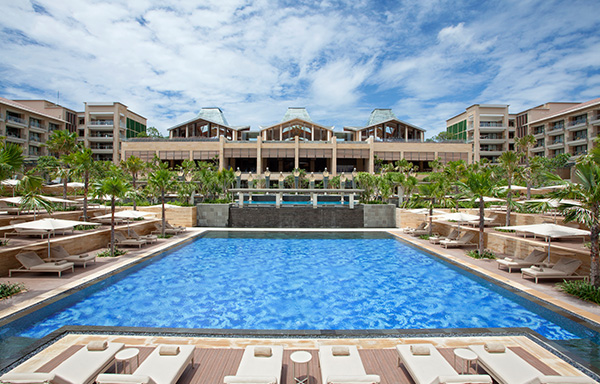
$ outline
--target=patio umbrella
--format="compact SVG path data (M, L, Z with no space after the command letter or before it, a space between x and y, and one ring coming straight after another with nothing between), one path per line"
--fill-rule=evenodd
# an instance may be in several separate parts
M128 225L128 230L129 228L129 219L135 219L154 215L154 213L150 212L139 211L129 210L125 210L116 212L115 213L114 217L119 218L128 219L127 223ZM105 214L107 215L98 216L99 219L111 218L111 214Z
M523 204L530 205L534 205L538 206L541 210L546 211L552 208L556 208L562 205L575 205L580 206L581 204L579 201L566 199L559 199L544 198L540 199L535 199L525 200L521 202L517 202ZM555 210L553 214L555 225L557 218L557 212Z
M457 222L457 228L460 233L460 224L477 220L479 220L479 216L477 215L468 214L463 212L455 212L453 213L447 213L443 215L438 216L434 216L431 218L435 219L449 221Z
M548 223L543 224L523 225L499 227L496 229L511 230L522 232L530 233L537 236L541 236L546 238L548 242L548 263L550 260L550 248L552 239L570 237L589 236L591 231Z
M79 225L93 226L100 225L99 223L86 222L70 220L47 218L31 221L12 225L14 228L33 229L45 230L50 233L56 230L60 230L71 229ZM50 257L50 236L48 236L48 257Z
M484 196L483 199L484 203L493 202L505 202L506 200L504 199L492 197ZM480 199L478 198L474 200L472 200L468 198L463 198L465 199L461 199L458 201L473 201L479 203L480 201Z

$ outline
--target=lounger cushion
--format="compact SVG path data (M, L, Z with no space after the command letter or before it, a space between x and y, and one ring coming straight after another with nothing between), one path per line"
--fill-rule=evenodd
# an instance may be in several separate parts
M179 346L173 345L161 345L159 348L159 353L160 355L173 356L178 354L180 350Z
M332 350L335 346L319 346L319 360L321 368L322 380L323 384L332 383L330 379L334 379L342 377L364 377L367 382L373 382L378 383L380 378L376 375L367 375L356 346L347 346L350 355L344 356L333 356ZM352 383L360 382L355 379ZM338 380L336 383L340 383Z
M353 383L362 384L369 383L376 384L380 382L380 377L377 375L361 375L359 376L329 376L326 384L355 384Z
M349 356L350 354L348 347L344 346L336 346L332 347L332 355L335 356Z
M254 356L257 357L267 357L267 358L272 356L272 349L269 347L261 346L263 347L255 347L254 350Z
M553 376L546 375L542 375L535 378L524 384L586 384L597 383L588 377L584 376L561 376L551 375Z
M110 342L105 350L101 351L88 351L86 347L82 348L51 371L60 376L73 383L90 382L111 363L116 353L124 347L124 343L118 343Z
M87 344L87 347L88 351L102 351L108 348L108 344L106 340L103 341L91 341L91 342Z
M0 377L0 383L23 384L37 384L41 383L58 384L72 384L71 382L54 373L8 373Z
M278 379L274 376L268 377L270 376L225 376L224 383L229 384L276 384Z
M415 355L430 355L430 346L428 345L411 345L410 348L412 354Z
M489 342L484 345L484 348L487 352L492 353L501 353L505 352L505 346L501 343L493 342Z
M42 265L37 265L30 268L28 268L32 271L48 271L53 272L64 271L72 268L75 265L71 262L66 262L66 263L59 265L54 264L56 263L45 263Z
M490 376L486 375L460 375L456 375L446 376L439 376L430 384L450 384L454 383L459 384L491 384L492 380Z
M450 364L433 345L423 345L430 348L430 355L414 355L411 351L411 345L398 345L396 348L401 360L416 384L430 384L441 376L451 376L458 375L456 371Z
M260 377L270 379L275 376L276 380L279 384L281 375L283 362L283 346L266 346L272 350L272 356L268 357L255 357L255 349L261 346L248 346L245 350L236 373L236 377L246 378L251 377L255 378Z
M524 383L543 375L542 373L524 360L511 350L507 348L504 353L490 353L485 350L484 345L470 345L469 349L473 350L478 356L478 361L492 377L501 383Z
M175 384L192 360L195 348L193 345L179 345L180 352L176 355L160 355L160 346L155 349L139 366L134 373L137 375L145 375L150 377L158 384Z
M150 377L144 375L130 374L100 374L96 379L96 384L132 384L136 383L143 384L156 384Z

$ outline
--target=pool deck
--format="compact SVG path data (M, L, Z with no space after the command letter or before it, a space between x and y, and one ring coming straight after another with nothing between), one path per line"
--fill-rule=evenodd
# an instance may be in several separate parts
M293 384L293 367L289 355L296 350L306 350L312 354L309 369L310 384L322 384L317 352L320 345L356 345L367 373L381 375L381 384L404 383L414 383L403 365L398 366L398 356L394 346L401 344L432 343L459 372L462 368L459 361L454 365L453 349L467 346L471 344L483 344L487 342L501 342L543 373L551 375L574 376L583 376L583 373L524 336L431 338L339 339L262 339L238 338L162 337L80 335L73 334L64 337L13 370L13 372L48 372L90 341L105 340L124 343L128 346L140 349L140 364L158 344L195 345L194 365L187 368L178 382L179 384L222 383L225 375L235 375L245 347L249 345L280 345L284 347L284 357L281 384ZM485 374L484 370L479 366L478 373ZM112 365L108 372L115 372ZM122 366L116 368L122 373ZM137 363L132 363L134 371ZM471 366L471 373L476 368Z
M70 334L62 338L17 367L15 371L45 370L60 361L91 340L106 339L123 342L130 346L143 347L141 358L147 356L152 347L162 343L175 344L196 344L200 365L192 369L188 369L179 383L197 383L221 381L223 375L235 374L244 347L250 344L265 344L284 345L286 352L284 356L284 373L281 384L293 383L289 355L291 350L309 350L313 355L310 384L320 384L316 351L319 344L348 344L357 345L361 351L361 356L369 373L381 372L383 383L412 383L404 368L398 368L396 353L393 347L397 344L427 342L433 343L448 360L452 358L452 349L494 340L524 352L523 356L534 365L541 364L540 370L548 369L562 375L582 375L577 369L524 336L421 338L402 339L398 338L352 339L259 339L228 337L224 338L176 337L162 337L79 335ZM187 232L169 239L162 239L156 244L139 249L131 249L126 255L115 258L103 258L86 269L77 268L74 274L66 274L61 278L51 275L17 275L11 278L2 278L2 281L24 282L28 291L0 302L0 320L39 303L123 269L155 254L177 246L206 231L219 230L249 230L225 228L188 228ZM369 229L373 232L385 231L401 239L458 264L565 309L577 315L600 324L600 309L596 304L586 303L561 292L554 287L554 282L536 284L532 281L521 279L520 273L510 273L498 269L494 260L480 260L469 258L463 249L443 249L424 240L406 235L397 229ZM327 232L366 231L362 230L335 229ZM319 232L323 229L297 229L302 232L312 231ZM254 231L265 231L265 229L250 229ZM266 229L272 231L282 230Z

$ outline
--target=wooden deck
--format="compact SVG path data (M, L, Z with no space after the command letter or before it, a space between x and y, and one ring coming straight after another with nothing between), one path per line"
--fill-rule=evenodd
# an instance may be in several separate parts
M222 383L225 375L235 375L243 353L243 349L196 348L193 367L188 367L177 384L215 384ZM367 373L380 375L382 384L393 384L398 383L415 384L402 364L398 367L398 356L395 349L360 349L359 352ZM521 347L511 347L512 350L544 374L556 374L558 373L534 357ZM290 355L295 350L284 350L281 384L294 384L293 371ZM84 346L76 345L69 348L52 360L41 367L37 372L49 372L67 358ZM313 357L309 364L309 384L321 384L321 376L319 367L317 350L309 350ZM153 349L152 347L137 347L140 351L139 358L141 362L149 356ZM453 365L453 353L451 348L438 349L442 355ZM122 373L124 368L129 372L130 368L136 369L136 364L134 361L132 367L116 367ZM114 372L114 365L112 365L107 372ZM478 373L486 373L479 366ZM472 365L471 372L476 368Z

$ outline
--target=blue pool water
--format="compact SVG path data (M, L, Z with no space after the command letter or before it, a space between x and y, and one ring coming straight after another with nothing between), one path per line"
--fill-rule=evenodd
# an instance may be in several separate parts
M551 339L575 343L581 339L599 341L596 333L551 311L393 238L386 234L360 233L331 234L232 232L212 232L187 245L164 254L75 294L13 324L0 328L0 340L11 337L34 339L42 337L64 325L256 329L387 329L528 327Z

